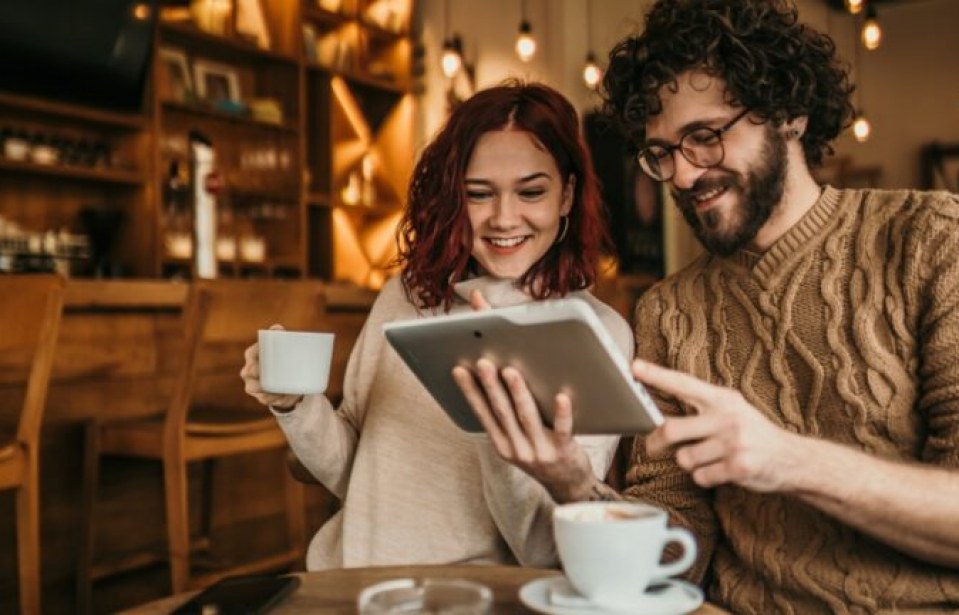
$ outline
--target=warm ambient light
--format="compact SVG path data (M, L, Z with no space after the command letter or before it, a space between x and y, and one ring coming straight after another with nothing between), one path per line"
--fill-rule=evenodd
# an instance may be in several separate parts
M521 61L525 62L529 62L535 54L536 50L536 42L532 35L531 24L525 19L520 23L519 33L515 46L516 52Z
M856 118L852 127L854 136L858 142L862 143L867 141L871 133L871 125L865 115L861 113Z
M458 36L455 36L451 39L447 39L443 44L443 48L441 60L442 71L447 78L452 78L458 73L462 66L461 42Z
M587 87L591 88L591 89L596 87L602 78L603 72L596 62L595 56L591 51L587 55L583 71L583 79Z
M134 18L141 21L145 21L149 19L151 15L151 7L146 3L137 3L133 8L133 14Z
M871 6L867 13L867 17L862 29L861 34L862 42L866 49L871 50L875 50L880 46L882 35L882 31L875 12Z
M845 0L845 4L846 8L850 14L857 14L861 12L864 4L864 0Z

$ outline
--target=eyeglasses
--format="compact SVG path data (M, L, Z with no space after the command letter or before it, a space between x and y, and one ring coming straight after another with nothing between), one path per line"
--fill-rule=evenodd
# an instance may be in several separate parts
M637 154L637 161L643 171L656 181L668 181L674 176L676 168L674 156L674 152L678 150L689 163L700 168L710 168L718 165L724 160L724 151L722 135L735 125L738 121L748 114L749 109L745 109L724 125L718 128L702 127L693 128L684 134L677 143L668 145L652 144L643 147Z

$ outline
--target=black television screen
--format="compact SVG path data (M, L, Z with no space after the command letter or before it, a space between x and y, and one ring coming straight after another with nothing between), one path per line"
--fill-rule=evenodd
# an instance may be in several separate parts
M140 107L151 55L153 31L156 19L156 0L1 0L0 5L0 89L72 102L130 110Z

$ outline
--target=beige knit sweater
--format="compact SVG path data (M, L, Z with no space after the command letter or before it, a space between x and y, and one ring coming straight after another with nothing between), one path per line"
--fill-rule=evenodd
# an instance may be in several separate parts
M637 354L720 385L736 388L776 424L790 431L839 442L883 458L959 469L959 199L946 193L826 190L812 210L764 254L739 253L728 259L706 256L645 294L636 308ZM629 494L661 503L702 538L698 575L708 571L709 598L739 613L864 613L942 610L959 610L959 571L916 561L791 497L758 494L730 485L707 491L697 488L668 456L647 460L641 440L633 450L638 462L628 475ZM665 412L690 411L661 399Z
M386 341L381 329L384 322L422 317L406 299L398 279L394 278L381 291L351 354L345 378L343 403L335 410L324 396L307 397L294 411L276 417L300 461L342 501L342 509L318 531L309 548L306 567L311 570L347 566L443 563L515 563L547 567L557 565L552 536L552 501L545 489L518 469L499 458L486 435L469 435L455 426ZM515 289L510 281L477 278L458 285L454 312L470 309L465 299L472 288L479 288L495 307L527 302L531 298ZM632 358L634 343L629 324L613 310L585 291L571 294L589 302L628 358ZM617 436L581 437L597 476L605 476L618 442Z

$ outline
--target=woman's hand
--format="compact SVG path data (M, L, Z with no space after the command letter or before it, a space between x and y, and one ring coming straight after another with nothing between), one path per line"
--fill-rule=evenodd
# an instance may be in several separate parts
M246 393L257 400L260 404L271 406L277 410L290 410L302 400L303 395L275 394L264 391L260 383L259 345L255 343L245 350L244 355L245 363L239 374L244 383ZM283 330L282 325L274 324L269 329Z
M596 482L588 456L573 436L573 419L570 398L563 393L556 396L554 408L554 425L552 429L544 425L535 402L523 376L515 368L507 367L499 372L491 361L481 358L476 365L476 375L460 365L454 368L453 377L489 436L498 454L507 461L518 467L544 485L556 501L572 501L592 498Z

